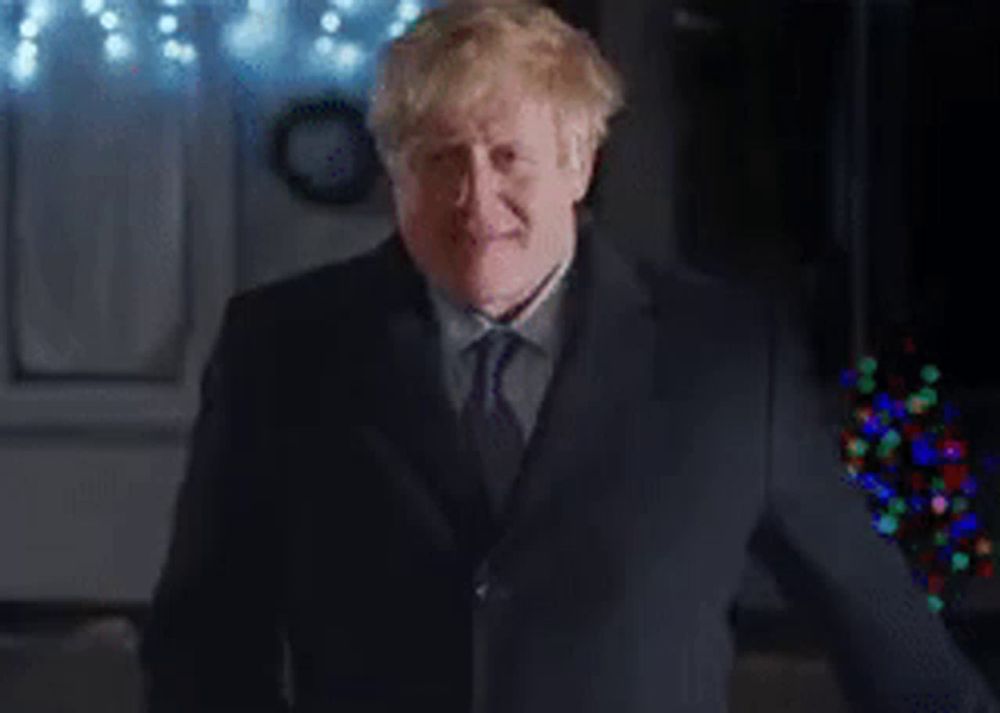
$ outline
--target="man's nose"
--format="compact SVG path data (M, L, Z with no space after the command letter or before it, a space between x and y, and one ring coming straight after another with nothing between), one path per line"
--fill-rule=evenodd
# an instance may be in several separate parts
M458 181L458 193L455 206L468 218L479 216L490 211L496 198L497 186L497 177L490 166L475 157L471 157L463 169Z

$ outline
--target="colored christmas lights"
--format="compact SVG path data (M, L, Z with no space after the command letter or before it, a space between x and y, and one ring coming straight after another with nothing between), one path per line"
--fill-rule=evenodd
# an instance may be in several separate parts
M847 410L840 440L846 481L865 492L874 530L882 537L898 542L911 563L914 579L926 590L929 609L938 613L961 594L961 583L970 577L993 577L995 550L977 512L978 477L996 471L997 458L973 461L975 449L960 432L957 407L942 399L942 372L936 365L919 362L915 341L907 337L898 358L883 360L867 356L841 375L841 385L846 388Z

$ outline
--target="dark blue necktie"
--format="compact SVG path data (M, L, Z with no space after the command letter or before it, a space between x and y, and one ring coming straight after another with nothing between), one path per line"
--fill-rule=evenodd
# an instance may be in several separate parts
M475 455L495 514L500 515L519 470L524 449L524 438L516 417L502 390L503 371L522 341L516 333L493 328L470 347L476 354L476 368L471 392L464 406L461 420L465 435Z

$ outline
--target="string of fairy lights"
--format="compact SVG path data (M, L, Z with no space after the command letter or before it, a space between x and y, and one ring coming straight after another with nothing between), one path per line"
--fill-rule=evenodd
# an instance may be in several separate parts
M222 59L241 71L251 71L280 80L304 76L354 82L373 70L375 55L383 44L399 36L435 2L428 0L9 0L0 7L0 85L27 92L44 84L48 63L60 43L75 43L110 70L125 66L133 73L154 77L154 66L167 71L158 76L196 76L203 56L203 43L218 48Z

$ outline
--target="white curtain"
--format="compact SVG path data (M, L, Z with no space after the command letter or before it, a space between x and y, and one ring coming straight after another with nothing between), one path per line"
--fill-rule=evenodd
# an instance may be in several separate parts
M23 375L157 379L171 377L179 363L185 319L184 122L183 93L163 91L141 74L149 68L125 62L109 73L98 41L68 42L64 36L44 47L47 75L34 88L13 97L8 175L11 186L11 265L13 355ZM63 27L60 32L70 34L74 27Z

